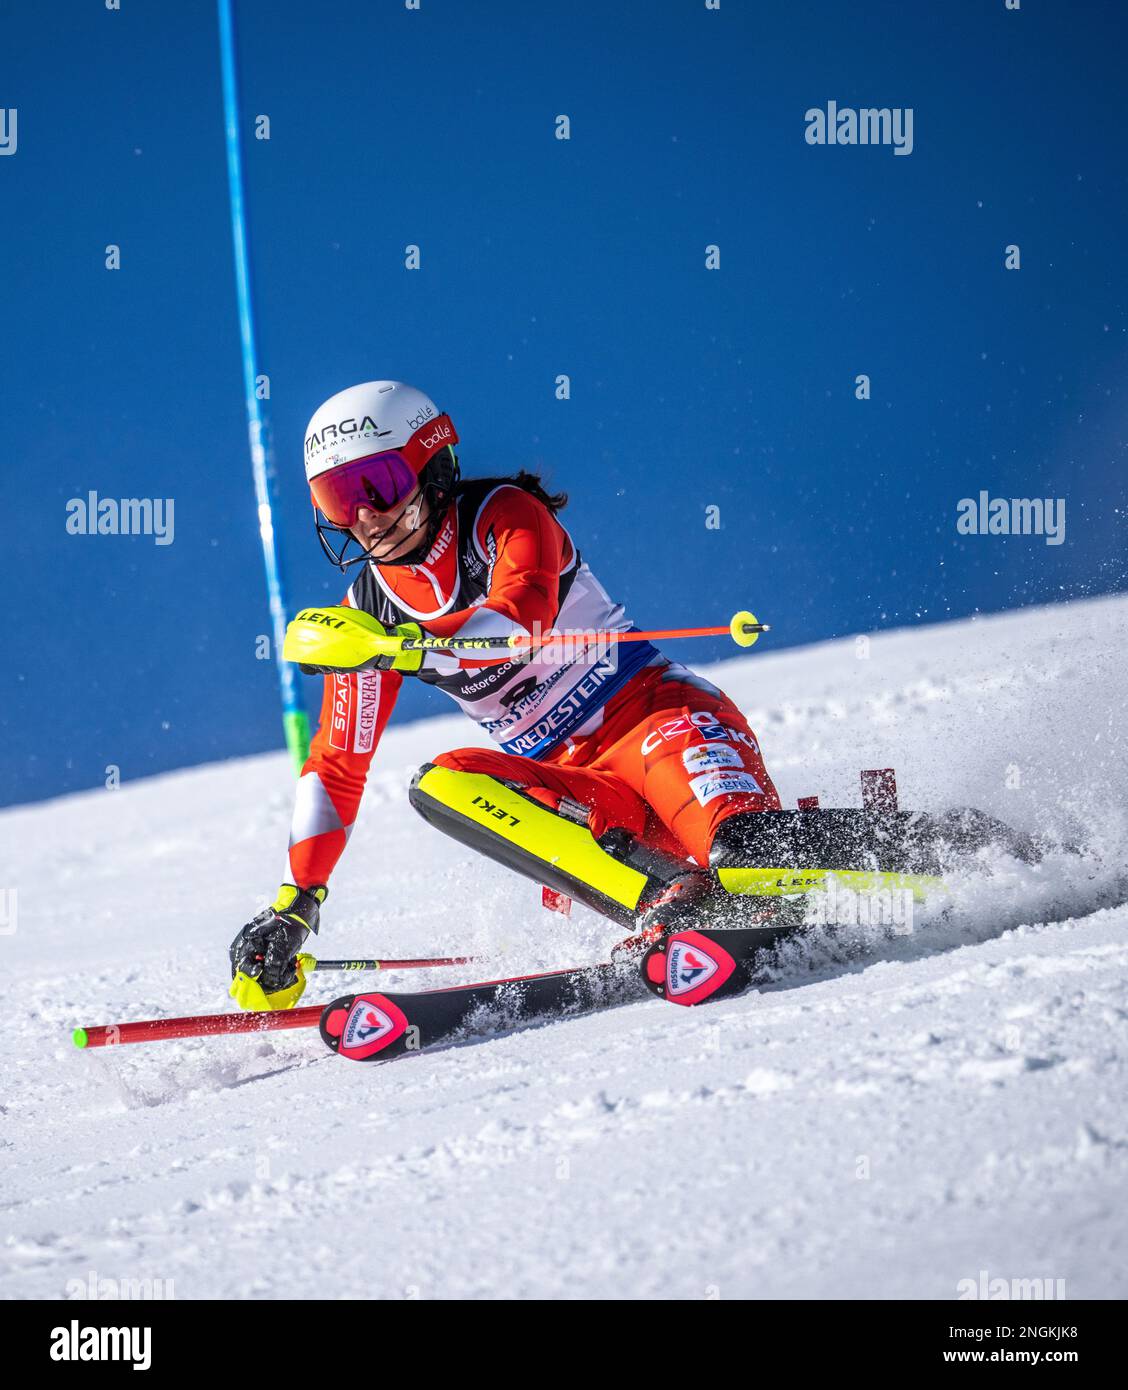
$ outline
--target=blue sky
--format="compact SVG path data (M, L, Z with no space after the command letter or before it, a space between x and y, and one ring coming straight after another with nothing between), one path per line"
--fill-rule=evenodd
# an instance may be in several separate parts
M387 376L418 384L456 419L466 475L536 468L573 498L563 517L598 576L642 626L713 623L748 605L773 626L776 646L1126 588L1124 496L1127 362L1124 259L1128 219L1123 141L1123 6L841 4L574 3L564 6L424 0L419 12L388 3L260 3L238 3L247 181L262 366L269 376L290 607L338 597L344 586L316 545L300 456L303 426L320 400L356 381ZM254 651L269 626L244 423L214 6L13 2L0 22L0 106L18 110L18 150L0 161L2 222L0 468L9 641L0 683L0 803L101 784L111 763L124 778L281 745L275 670ZM956 535L956 503L985 488L992 496L1065 498L1066 541ZM914 150L808 146L803 113L828 103L913 108ZM175 499L175 538L67 535L66 503L89 492ZM441 696L407 685L396 718L448 711ZM690 642L678 654L693 662L728 654L723 643ZM249 138L256 114L270 115L271 140ZM1022 270L1003 269L1007 244L1021 246ZM856 374L871 376L871 400L854 399ZM422 269L404 269L406 245L421 246ZM104 268L107 244L121 246L122 269ZM572 139L553 138L558 114L570 116ZM554 399L559 373L571 377L571 400ZM705 270L706 245L720 246L720 270Z

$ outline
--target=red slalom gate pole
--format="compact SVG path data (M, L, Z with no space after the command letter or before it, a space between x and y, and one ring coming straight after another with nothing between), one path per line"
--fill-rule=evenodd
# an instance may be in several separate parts
M249 1033L314 1027L318 1024L325 1005L320 1004L268 1013L235 1013L192 1016L75 1028L72 1036L75 1045L81 1049L115 1045L202 1036Z

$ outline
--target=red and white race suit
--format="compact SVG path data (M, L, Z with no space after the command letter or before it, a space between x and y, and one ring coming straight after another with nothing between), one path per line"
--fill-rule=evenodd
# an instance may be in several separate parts
M704 865L719 821L738 812L779 809L779 799L762 761L758 741L740 711L717 687L666 657L648 642L596 644L562 640L543 646L533 658L483 664L429 651L417 678L440 687L491 736L497 748L466 748L436 755L434 763L513 779L551 807L564 795L589 807L589 825L596 836L617 825L659 847ZM464 484L448 511L425 560L413 567L366 564L344 600L391 626L412 620L428 635L469 637L635 630L621 607L609 598L550 509L533 495L512 483L487 480ZM369 767L404 678L396 671L325 676L321 719L298 785L285 878L301 887L327 882L356 820Z

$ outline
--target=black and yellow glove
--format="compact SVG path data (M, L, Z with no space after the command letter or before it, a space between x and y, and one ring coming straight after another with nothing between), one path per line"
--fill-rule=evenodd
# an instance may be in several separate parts
M230 947L232 982L229 993L243 1009L257 1012L293 1008L305 989L306 979L297 956L309 935L318 931L320 907L327 897L328 888L319 884L303 890L292 884L283 884L274 903L242 928Z
M375 669L384 670L392 669L405 674L416 674L422 668L423 650L415 649L380 655L373 664ZM388 637L420 639L424 635L419 624L410 622L397 625L387 630Z

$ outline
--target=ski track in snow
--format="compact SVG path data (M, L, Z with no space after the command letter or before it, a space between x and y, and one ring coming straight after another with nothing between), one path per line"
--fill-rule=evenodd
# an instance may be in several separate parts
M1128 1199L1128 885L1123 808L1128 779L1123 720L1128 599L1113 598L873 636L864 657L853 639L702 667L748 712L785 801L816 792L824 805L858 803L858 769L894 765L906 806L971 804L1089 852L1051 854L1041 867L987 861L919 916L913 935L816 931L785 947L757 991L693 1011L645 998L589 1016L518 1029L377 1067L340 1062L311 1033L196 1040L78 1053L68 1040L74 1024L225 1009L226 944L274 890L285 846L293 784L283 754L243 759L132 783L1 813L2 886L18 889L18 930L3 939L7 1083L0 1110L2 1284L6 1298L57 1297L90 1278L169 1280L183 1297L954 1297L960 1278L1064 1278L1067 1297L1124 1297ZM446 715L389 731L323 918L326 954L478 952L488 959L464 970L389 974L394 990L601 959L620 932L581 907L568 920L540 909L538 891L427 828L405 803L411 771L438 750L483 741L461 717ZM354 987L347 977L315 980L307 996L323 1000Z

